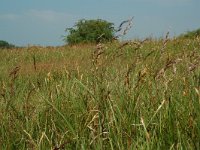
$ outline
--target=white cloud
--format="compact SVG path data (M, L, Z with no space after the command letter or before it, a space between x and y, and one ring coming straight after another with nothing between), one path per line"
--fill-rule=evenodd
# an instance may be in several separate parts
M63 43L61 35L66 34L65 32L65 28L67 27L71 27L73 22L80 18L79 16L70 14L66 12L55 11L51 10L38 10L32 9L20 13L14 14L15 13L0 14L0 22L2 22L3 23L2 30L0 30L0 38L5 39L9 36L8 41L15 41L14 44L17 43L20 45L25 45L29 43L36 44L36 45L40 44L45 45L59 45L63 44Z
M50 10L30 10L27 12L27 16L31 17L35 19L37 19L41 21L48 22L53 22L61 20L65 20L69 18L71 18L72 15L70 15L66 13L62 12L58 12Z
M33 20L43 22L57 22L65 20L68 20L72 18L76 18L76 17L72 15L65 12L60 12L49 10L38 10L32 9L30 10L29 10L20 14L14 14L10 13L6 14L0 14L0 20L14 21L19 20L17 21L22 20L28 20L26 21Z
M20 16L16 14L0 14L0 20L15 20L19 18Z

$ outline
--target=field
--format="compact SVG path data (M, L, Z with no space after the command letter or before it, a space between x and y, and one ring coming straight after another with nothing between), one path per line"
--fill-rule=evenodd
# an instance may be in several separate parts
M0 131L0 149L4 150L13 149L39 149L43 150L50 149L54 150L69 149L119 150L138 149L200 149L200 47L200 38L196 38L168 39L167 37L162 39L147 39L143 41L138 40L126 42L117 42L105 44L93 45L85 45L54 47L42 47L36 46L20 48L0 50Z

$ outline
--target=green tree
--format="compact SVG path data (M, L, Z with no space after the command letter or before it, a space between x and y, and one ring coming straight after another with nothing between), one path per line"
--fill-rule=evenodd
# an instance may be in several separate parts
M66 30L69 34L65 37L65 41L69 44L71 45L81 43L94 43L111 41L113 39L114 35L114 30L113 23L108 22L104 20L99 19L95 20L88 20L82 19L77 22L73 28L67 28Z
M6 41L0 40L0 48L11 48L15 46L11 44L10 44Z

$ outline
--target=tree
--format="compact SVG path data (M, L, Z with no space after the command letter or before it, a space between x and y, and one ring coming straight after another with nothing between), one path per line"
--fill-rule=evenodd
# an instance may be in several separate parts
M8 42L1 40L0 41L0 48L11 48L15 46L13 45L8 43Z
M81 43L94 43L111 41L113 39L114 35L114 30L113 23L108 22L104 20L99 19L95 20L88 20L82 19L77 22L73 28L68 28L67 27L66 32L69 32L69 35L66 36L64 40L69 44L71 45Z

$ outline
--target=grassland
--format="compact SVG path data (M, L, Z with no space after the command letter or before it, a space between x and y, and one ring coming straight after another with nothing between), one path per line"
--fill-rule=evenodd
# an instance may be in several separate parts
M4 50L0 50L0 131L0 149L4 150L13 149L39 149L43 150L50 149L54 150L69 149L83 149L87 150L92 149L98 150L109 149L113 150L144 149L200 149L200 47L200 39L166 39L156 40L150 39L143 41L135 41L124 43L118 43L94 45L84 45L56 47L29 47Z

